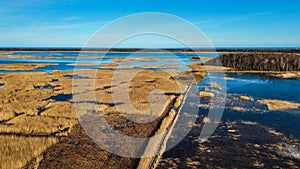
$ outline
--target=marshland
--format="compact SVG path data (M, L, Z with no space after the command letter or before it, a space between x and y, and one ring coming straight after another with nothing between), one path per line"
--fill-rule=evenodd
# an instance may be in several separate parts
M290 54L287 50L275 55L275 51L264 51L263 58L268 61L263 62L261 56L256 56L257 52L249 52L238 51L230 52L220 51L215 53L198 51L194 52L171 51L171 54L152 51L145 51L132 55L128 51L103 53L96 51L91 51L81 56L79 51L19 51L1 51L0 66L0 114L0 139L1 149L0 162L2 168L95 168L145 168L149 167L164 168L213 168L217 167L226 168L231 166L244 167L271 167L294 168L299 167L299 131L300 109L299 84L299 69L283 70L272 69L281 56L298 58L297 54ZM195 117L195 123L188 123L191 130L187 132L185 137L173 148L154 157L136 158L123 157L108 151L97 144L105 139L94 140L87 128L100 124L98 119L103 118L113 129L127 136L141 138L154 136L170 129L176 122L177 115L184 119ZM215 123L209 116L209 108L218 108L218 102L224 102L224 112L215 130L207 140L200 140L199 136L205 124ZM166 96L157 105L163 108L148 112L155 103L149 98L151 94L157 99L162 95ZM133 152L142 152L148 149L149 145L145 144L133 146L126 147ZM182 107L186 97L200 102L189 103L191 107L197 107L197 112L189 112L190 108ZM171 132L170 136L161 138L167 148L178 137ZM252 68L250 63L255 58L259 59L266 69ZM127 89L129 93L129 100L118 98L114 94ZM116 75L118 71L129 74L135 73L131 80L121 78ZM188 96L188 84L193 85L196 94ZM238 61L245 63L249 63L247 67L237 67L234 63ZM130 103L138 113L126 108ZM291 60L287 59L280 65L289 65ZM161 93L151 93L155 88L163 92ZM226 92L226 97L219 97L221 92ZM223 65L215 64L217 57ZM91 89L91 79L94 83ZM116 148L123 146L115 144ZM115 102L119 99L123 102ZM149 147L155 147L156 143Z

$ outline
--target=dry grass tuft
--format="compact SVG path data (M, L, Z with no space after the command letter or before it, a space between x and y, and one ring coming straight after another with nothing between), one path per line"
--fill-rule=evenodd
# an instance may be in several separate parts
M51 137L47 138L39 137L22 137L16 136L10 135L12 136L0 136L0 156L1 168L8 168L6 169L15 168L20 168L24 167L27 163L43 153L44 151L57 142L57 139Z
M200 98L203 98L210 99L214 97L214 94L210 92L203 92L203 91L199 93Z
M54 64L2 64L0 68L2 70L34 70L38 68L43 68L49 66L56 65Z
M15 117L15 113L11 111L3 111L5 112L1 111L0 112L1 116L0 117L0 121L5 121L10 119L14 117Z
M278 152L277 153L281 156L290 158L298 160L300 160L300 148L299 144L295 144L283 143L279 143L276 147Z
M251 98L247 96L240 96L239 99L245 101L251 101Z
M222 88L216 83L210 83L211 87L219 91L222 91Z
M247 109L242 107L234 106L235 107L230 107L230 109L238 112L246 112L247 110Z
M267 105L268 109L272 111L281 111L293 109L297 109L300 108L300 104L299 103L295 103L286 101L276 100L259 100L258 102L259 104L263 104Z
M183 96L181 95L179 96L178 96L174 104L174 108L177 109L179 108L182 103L183 99Z
M42 116L56 117L69 118L77 118L74 108L72 104L68 102L54 102L49 104L45 107L46 109L43 113L42 111Z
M73 119L61 118L57 118L38 116L33 116L21 115L17 117L16 117L11 120L10 120L4 124L0 125L0 133L14 134L31 135L48 135L56 133L60 133L60 131L64 131L65 129L67 133L71 127L77 123L77 120Z

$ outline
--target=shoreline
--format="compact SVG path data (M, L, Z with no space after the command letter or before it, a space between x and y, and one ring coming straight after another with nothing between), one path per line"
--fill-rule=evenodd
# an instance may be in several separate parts
M187 95L191 89L192 85L190 85L184 95L184 97L180 102L180 108L179 106L176 110L172 109L171 111L174 110L174 113L169 112L170 114L170 120L169 118L167 119L165 118L168 123L169 124L163 124L160 126L158 126L158 128L156 131L156 133L160 133L161 131L159 130L167 130L168 132L163 136L159 142L154 142L157 144L155 150L156 148L157 153L158 154L153 157L142 157L140 161L137 168L139 169L150 168L156 168L160 159L164 152L169 138L178 119L178 118L182 112L181 111L184 104L185 104ZM149 142L145 149L146 151L150 149L151 152L153 152L153 144L152 141L150 145ZM177 97L174 103L180 98L178 97Z

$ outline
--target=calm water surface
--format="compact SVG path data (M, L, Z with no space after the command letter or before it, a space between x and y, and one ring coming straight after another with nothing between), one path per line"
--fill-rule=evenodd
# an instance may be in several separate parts
M244 74L226 73L225 76L231 80L225 80L226 84L227 92L227 97L226 106L225 110L223 114L223 120L227 120L250 121L259 123L265 125L283 133L287 136L292 136L300 139L300 109L297 109L285 111L267 111L267 107L263 105L257 103L257 100L268 99L274 99L293 102L300 103L300 80L291 80L271 79L261 75L253 74ZM210 73L210 76L207 77L207 80L199 84L201 86L208 86L210 82L210 79L219 78L223 76L218 73ZM234 99L240 97L238 96L245 95L253 98L253 101L242 101ZM238 112L229 108L235 106L241 107L249 109L245 112ZM207 110L201 109L202 113L207 113ZM253 110L253 108L257 108L257 110Z

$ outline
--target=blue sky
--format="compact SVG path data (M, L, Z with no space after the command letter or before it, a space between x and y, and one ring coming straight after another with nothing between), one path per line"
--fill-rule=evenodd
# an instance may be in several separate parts
M205 1L197 0L183 1L185 0L150 0L146 1L122 0L107 0L103 1L81 0L26 0L26 4L24 0L2 0L0 3L0 46L83 46L88 39L100 28L106 24L120 17L135 13L148 12L162 12L178 16L189 21L198 27L212 42L216 46L300 46L300 1L296 0L283 1L269 0L254 0L250 1L230 0ZM128 47L143 47L143 40L147 41L148 37L142 38L132 39ZM152 37L152 45L162 45L164 48L169 46L162 40L156 40ZM151 47L151 42L146 44Z

